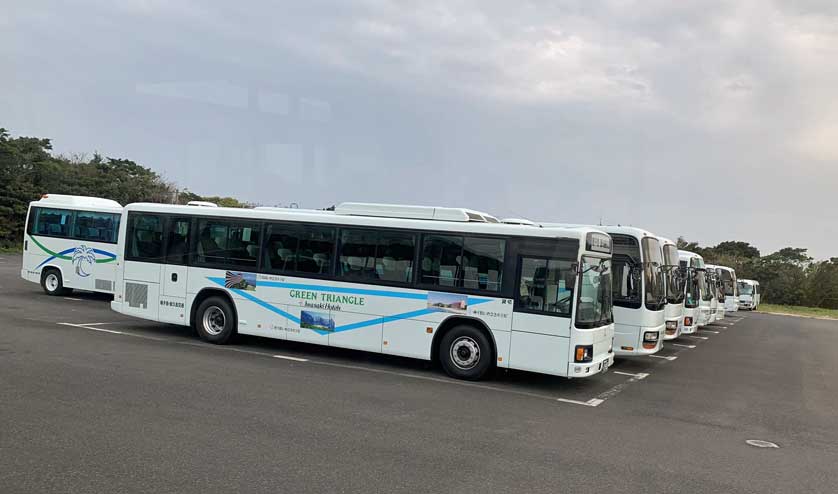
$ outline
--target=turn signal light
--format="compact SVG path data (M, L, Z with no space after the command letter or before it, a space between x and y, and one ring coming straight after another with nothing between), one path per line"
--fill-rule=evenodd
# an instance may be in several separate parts
M575 362L591 362L593 358L593 345L579 345L575 347Z

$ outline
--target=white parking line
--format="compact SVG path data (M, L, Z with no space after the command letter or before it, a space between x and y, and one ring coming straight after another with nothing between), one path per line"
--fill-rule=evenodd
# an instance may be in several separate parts
M669 361L673 361L677 359L679 357L675 356L667 356L653 355L649 355L649 357L657 358L661 359L665 359Z
M719 331L715 331L711 330L700 329L699 331L701 331L716 334L720 334L720 332Z
M650 375L651 374L645 373L630 373L619 371L613 371L614 374L628 376L638 379L636 380L640 380L644 379Z
M606 400L595 398L584 402L582 401L560 398L555 399L560 402L573 404L585 406L594 407L598 406Z
M289 356L281 355L273 355L273 358L285 359L286 360L301 362L306 362L310 361L308 359Z
M696 348L696 345L690 345L674 343L671 345L692 349Z
M65 326L69 326L87 329L95 331L104 332L115 334L125 334L120 331L110 330L102 328L88 327L87 325L67 323L61 322L63 323L57 323Z
M687 337L693 338L695 339L708 340L709 338L710 337L706 337L698 336L688 335Z
M83 301L82 299L67 297L62 297L66 300L77 301Z

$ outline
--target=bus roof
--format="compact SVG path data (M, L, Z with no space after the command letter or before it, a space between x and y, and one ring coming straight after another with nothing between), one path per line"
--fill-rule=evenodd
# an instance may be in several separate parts
M108 199L95 197L57 194L44 194L40 200L31 202L29 206L56 207L60 207L76 209L91 209L112 211L117 210L121 211L122 207L118 202Z
M611 234L621 234L636 237L634 238L640 239L647 237L659 238L658 236L646 230L637 227L614 225L591 225L564 223L558 223L542 222L538 223L543 227L552 228L565 228L569 229L578 228L586 228Z
M256 220L308 222L338 225L401 228L408 229L445 231L521 237L566 238L585 240L588 232L603 232L597 228L581 226L565 228L557 227L546 228L526 227L481 221L460 221L400 218L387 216L381 217L369 215L340 214L330 211L298 211L294 209L276 208L262 208L258 209L221 207L215 208L207 208L151 203L133 203L125 206L125 211L137 211L231 218L244 218Z

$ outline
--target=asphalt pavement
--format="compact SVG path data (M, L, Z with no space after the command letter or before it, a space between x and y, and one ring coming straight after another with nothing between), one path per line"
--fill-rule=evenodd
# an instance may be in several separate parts
M260 338L242 338L230 346L204 345L186 328L133 319L111 312L106 296L77 292L65 297L49 297L35 284L19 279L20 257L0 254L0 493L87 492L106 493L309 492L664 492L695 493L838 492L838 322L740 312L696 335L669 342L658 356L619 360L604 376L573 380L520 372L499 372L492 379L475 384L450 379L435 366L425 362ZM780 447L760 448L747 444L749 440L769 441Z

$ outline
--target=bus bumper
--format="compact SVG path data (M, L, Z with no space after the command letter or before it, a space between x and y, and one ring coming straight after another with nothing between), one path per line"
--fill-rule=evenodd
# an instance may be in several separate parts
M587 377L605 372L613 363L613 353L610 353L603 356L601 356L591 362L580 363L572 362L568 364L568 377L576 378L577 377Z
M664 340L672 340L677 338L680 336L683 324L683 316L678 318L672 319L668 319L665 324Z
M664 339L666 325L664 324L657 327L622 326L619 331L615 329L615 337L613 349L615 355L620 356L626 356L649 355L656 353L662 348ZM644 339L647 334L656 334L656 341L653 343Z

